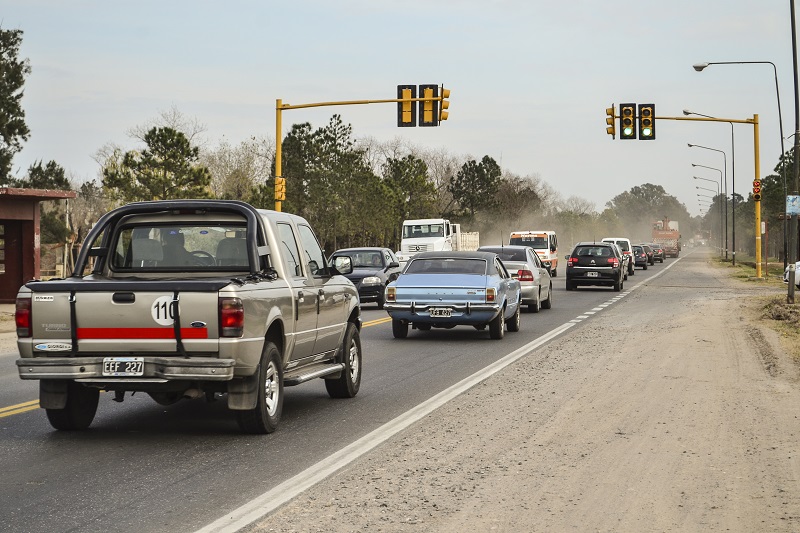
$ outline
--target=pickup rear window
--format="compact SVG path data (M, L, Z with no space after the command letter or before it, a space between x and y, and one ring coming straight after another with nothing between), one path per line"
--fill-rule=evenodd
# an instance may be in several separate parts
M244 226L236 224L202 224L183 223L167 225L160 224L125 226L116 234L112 248L114 252L111 259L111 270L124 272L178 270L192 271L249 270L249 264L245 237L246 231Z

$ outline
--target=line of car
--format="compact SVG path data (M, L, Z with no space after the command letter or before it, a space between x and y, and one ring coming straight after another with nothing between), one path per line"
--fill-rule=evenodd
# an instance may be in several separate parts
M456 326L471 326L478 330L488 330L491 339L502 339L505 331L517 332L521 323L520 314L523 307L533 314L553 306L553 286L550 268L531 247L520 245L481 246L477 251L439 251L417 253L402 268L395 253L390 248L374 247L338 249L331 257L332 267L349 260L353 271L346 275L356 286L362 304L374 302L378 308L386 310L392 320L392 330L394 338L407 338L409 330L428 331L434 328L452 329ZM580 242L566 258L566 288L569 292L580 286L609 286L620 292L629 275L634 275L636 266L645 269L657 261L663 263L665 255L662 246L652 243L632 244L628 238L610 237L600 241Z

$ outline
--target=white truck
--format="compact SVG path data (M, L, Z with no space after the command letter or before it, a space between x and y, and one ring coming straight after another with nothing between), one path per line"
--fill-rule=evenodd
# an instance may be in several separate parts
M551 276L556 277L558 264L558 239L555 231L549 230L526 230L512 232L509 240L509 244L514 245L521 245L533 248L546 267L550 269Z
M402 265L419 252L456 250L473 251L477 250L479 246L479 232L462 232L459 224L451 223L448 219L438 218L420 219L404 220L400 251L396 254Z

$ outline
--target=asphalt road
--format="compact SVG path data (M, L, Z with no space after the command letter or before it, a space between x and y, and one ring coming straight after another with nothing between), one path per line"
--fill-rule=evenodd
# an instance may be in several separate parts
M123 403L114 403L112 394L102 395L97 417L88 431L72 433L57 432L50 427L43 412L35 407L39 383L19 380L14 362L17 356L8 342L0 342L0 428L3 440L0 517L1 531L194 531L218 519L424 401L555 328L575 319L575 327L592 328L592 309L609 303L604 313L624 313L624 299L608 288L585 288L566 293L563 277L554 278L554 306L537 314L523 312L521 332L507 333L502 341L489 340L488 332L466 327L426 332L410 331L408 339L393 340L386 313L367 303L363 310L363 379L358 397L348 400L330 400L321 380L287 389L280 430L269 436L243 436L224 402L186 401L167 407L159 406L143 393L127 397ZM640 269L625 283L626 290L674 265L661 279L680 276L681 262L670 259L645 271Z

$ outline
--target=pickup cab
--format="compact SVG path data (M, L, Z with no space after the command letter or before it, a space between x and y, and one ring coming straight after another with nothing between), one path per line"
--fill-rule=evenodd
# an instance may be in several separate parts
M329 265L310 225L300 216L255 208L241 201L178 200L133 203L104 214L88 235L77 258L74 272L65 279L27 282L18 292L16 303L17 344L21 357L16 361L20 378L40 382L40 403L53 427L62 430L87 429L95 415L101 390L113 394L116 401L123 401L126 393L143 392L164 406L186 398L216 399L225 396L244 433L270 433L276 429L281 415L285 387L322 377L331 398L355 397L360 387L362 354L360 338L361 319L356 289L345 276L353 267L345 261L337 263L340 271Z

